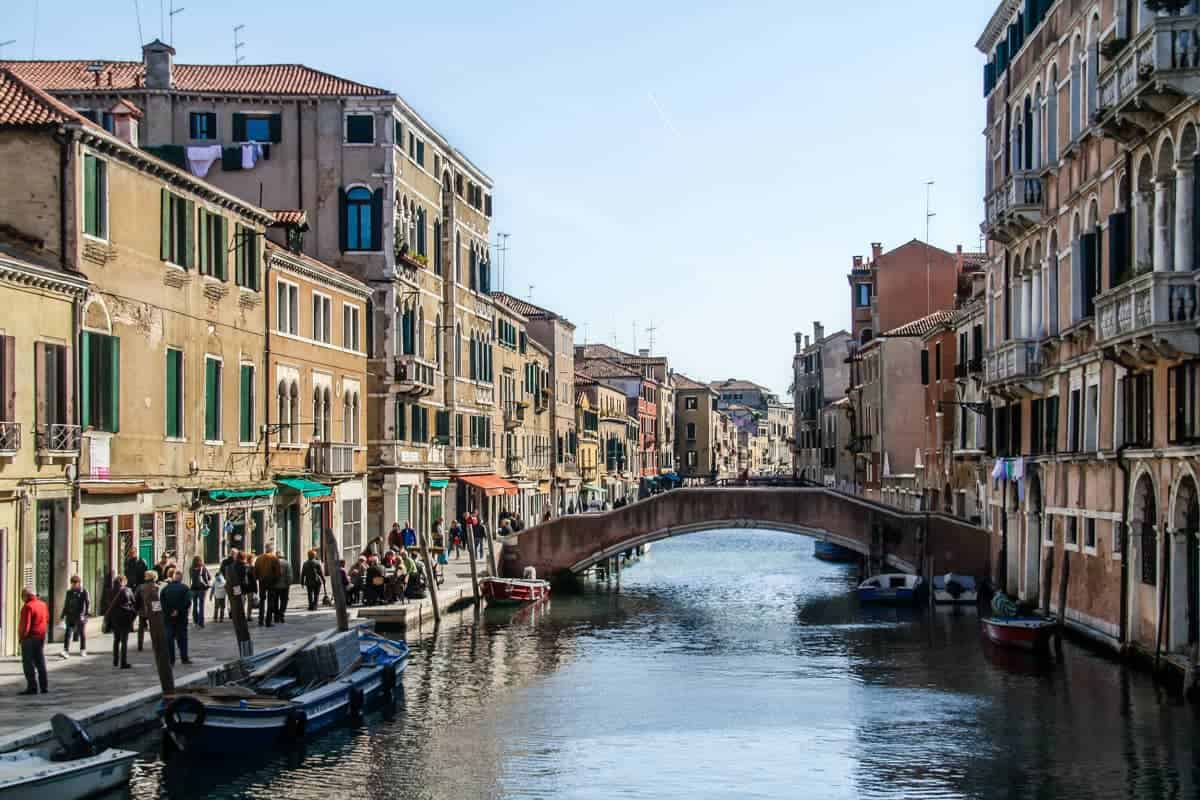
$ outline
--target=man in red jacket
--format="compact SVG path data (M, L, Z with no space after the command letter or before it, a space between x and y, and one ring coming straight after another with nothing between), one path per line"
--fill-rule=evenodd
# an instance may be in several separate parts
M34 695L48 691L47 670L44 652L44 646L49 623L49 611L45 602L38 598L36 593L31 587L25 587L22 591L23 604L19 618L19 637L23 669L28 688L19 694Z

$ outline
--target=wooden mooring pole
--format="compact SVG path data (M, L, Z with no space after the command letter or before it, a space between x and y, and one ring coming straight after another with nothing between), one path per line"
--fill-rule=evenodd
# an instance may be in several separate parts
M153 585L152 591L142 599L148 603L148 623L156 670L163 694L174 692L175 687L173 671L168 652L168 642L162 610L158 587Z
M252 566L230 564L225 571L225 575L230 618L237 642L239 657L245 658L253 655L253 649L245 604L241 573L243 569L252 569Z
M323 548L325 563L325 571L330 581L335 608L337 629L344 632L349 630L349 618L345 592L341 579L338 555L337 543L331 529L326 528L323 532Z
M419 538L420 546L425 567L429 593L434 620L435 629L440 625L440 610L435 565L430 556L429 537L427 533L422 531Z

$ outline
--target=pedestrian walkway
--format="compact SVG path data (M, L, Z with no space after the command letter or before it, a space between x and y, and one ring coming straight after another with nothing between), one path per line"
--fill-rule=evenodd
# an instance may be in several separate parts
M98 622L90 626L97 634L88 636L88 658L80 657L77 643L73 643L70 659L60 659L62 628L55 628L55 642L46 644L49 685L49 694L30 696L17 695L26 686L19 657L0 659L0 737L45 722L55 712L82 717L85 709L159 686L149 634L145 635L144 652L136 651L136 631L130 637L129 660L133 669L124 670L112 668L112 635L100 634ZM330 628L335 624L334 607L319 606L317 611L308 611L304 586L292 586L285 623L267 627L258 627L256 612L249 628L256 653ZM189 625L189 654L193 664L176 663L176 683L237 658L237 644L231 621L212 622L212 604L207 602L205 628ZM445 567L445 582L438 590L443 606L461 596L469 597L472 592L469 563L465 554ZM431 598L394 605L407 610L411 628L415 629L417 621L432 618ZM352 621L357 614L358 606L349 608Z

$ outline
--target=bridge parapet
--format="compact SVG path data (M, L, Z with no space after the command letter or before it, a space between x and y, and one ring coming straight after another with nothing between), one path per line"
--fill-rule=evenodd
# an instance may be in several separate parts
M534 566L540 575L550 577L579 572L604 559L641 544L698 531L731 528L763 528L799 533L838 544L865 555L875 571L886 565L907 572L919 572L926 556L933 556L936 572L952 571L981 577L990 574L990 541L988 531L944 515L908 512L822 487L703 487L677 489L612 511L564 516L529 528L504 540L501 557L503 574L518 578L525 566Z

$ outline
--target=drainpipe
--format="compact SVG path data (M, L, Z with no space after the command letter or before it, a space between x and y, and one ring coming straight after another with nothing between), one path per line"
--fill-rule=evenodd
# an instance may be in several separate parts
M60 220L59 228L60 238L59 244L60 254L60 263L63 269L69 271L73 270L73 259L69 260L67 252L68 236L68 220L70 216L70 205L68 200L70 149L72 137L67 131L60 131L53 136L60 146L59 172Z
M297 168L298 172L297 181L297 209L304 209L303 180L304 173L303 168L303 139L302 116L302 101L297 99L296 107L297 149Z
M270 423L273 393L271 392L272 380L270 371L271 355L271 295L269 278L271 271L271 258L268 254L264 259L263 291L264 299L265 328L264 335L264 377L263 381L264 391L264 421L263 432L264 454L264 467L263 474L264 480L269 473L270 461Z

